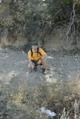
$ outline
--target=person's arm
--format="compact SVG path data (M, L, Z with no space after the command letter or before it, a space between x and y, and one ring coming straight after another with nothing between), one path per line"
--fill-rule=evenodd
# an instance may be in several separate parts
M28 52L27 56L29 61L31 61L32 57L31 56L31 51L28 51Z
M45 69L48 69L48 65L47 58L47 54L41 47L40 49L40 53L42 54L41 61L43 65L44 70Z
M41 48L40 47L40 52L42 56L42 60L43 59L47 57L47 53Z

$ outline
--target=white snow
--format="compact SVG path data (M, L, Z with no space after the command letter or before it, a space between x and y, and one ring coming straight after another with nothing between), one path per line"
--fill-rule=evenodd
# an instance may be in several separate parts
M40 109L41 113L47 114L47 116L52 117L56 116L56 113L51 111L51 110L46 109L45 107L41 107Z

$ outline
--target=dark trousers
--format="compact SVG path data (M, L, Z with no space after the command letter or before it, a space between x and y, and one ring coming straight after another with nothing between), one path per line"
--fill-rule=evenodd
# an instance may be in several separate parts
M40 64L38 64L38 61L32 60L31 60L33 64L34 62L34 66L37 67L38 65L42 65L42 63Z

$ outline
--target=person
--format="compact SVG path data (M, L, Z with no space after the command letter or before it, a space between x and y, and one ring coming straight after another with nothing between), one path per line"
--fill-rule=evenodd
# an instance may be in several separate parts
M42 66L42 72L44 73L46 71L47 67L47 54L40 46L39 48L37 43L35 43L31 46L33 47L28 51L28 56L27 54L29 62L28 65L29 72L31 72L33 70L37 70L37 66L40 65Z

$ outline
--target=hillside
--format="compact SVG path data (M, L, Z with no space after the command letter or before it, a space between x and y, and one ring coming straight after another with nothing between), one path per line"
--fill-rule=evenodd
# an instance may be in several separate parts
M80 119L80 0L0 0L0 119ZM46 58L48 63L48 68L44 74L42 72L42 67L41 63L43 63L43 57L42 52L38 52L38 48L36 46L36 52L33 48L31 55L35 54L36 57L38 57L38 53L41 57L40 59L41 61L39 66L38 66L36 71L29 72L28 66L29 62L27 56L27 52L31 47L31 46L35 41L48 53Z
M45 44L47 48L47 45L50 40L51 44L49 47L56 49L68 49L66 50L80 49L80 40L79 42L80 34L79 35L80 27L80 2L76 0L75 1L69 0L62 0L64 1L58 0L59 1L53 0L50 1L46 0L5 0L7 1L3 0L2 1L0 4L0 42L1 47L10 46L12 46L21 47L30 42L34 42L34 40L37 40L41 45L44 44Z

